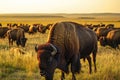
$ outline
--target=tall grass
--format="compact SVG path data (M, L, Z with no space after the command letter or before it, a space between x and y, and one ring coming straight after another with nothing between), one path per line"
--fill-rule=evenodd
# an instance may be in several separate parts
M24 50L26 54L23 55L18 52L16 53L11 51L11 48L15 47L16 48L17 48L15 42L14 45L9 47L7 38L3 39L0 39L0 80L45 80L43 76L42 78L39 73L38 62L36 56L37 55L34 49L35 44L42 44L46 42L48 34L48 30L46 34L43 34L37 33L33 35L25 34L28 39L26 45L26 47L24 48L18 47L23 50ZM76 74L76 76L77 80L119 80L120 78L120 50L115 50L107 46L108 47L104 47L98 46L97 61L97 70L96 74L94 71L94 67L92 64L92 74L89 74L89 66L87 60L84 63L81 59L82 69L80 73L81 74ZM120 24L119 22L115 22L99 21L98 20L94 21L83 21L79 19L73 18L63 18L55 19L43 18L37 19L39 18L29 19L25 18L25 19L1 18L0 19L4 26L8 23L26 23L30 24L37 23L41 23L45 24L52 23L60 21L73 21L84 24L87 23L97 24L101 22L106 24L113 23L118 27L120 26ZM54 80L60 80L60 78L61 74L59 69L56 69L54 76ZM66 79L64 80L71 80L71 73L65 75Z
M45 34L35 33L37 34L31 35L30 35L26 33L26 36L28 39L26 46L26 47L22 49L24 50L26 54L23 55L18 53L13 53L15 52L10 51L11 48L16 47L16 44L15 44L9 48L8 45L8 40L6 39L2 40L1 38L0 42L1 44L0 47L0 80L34 80L44 80L44 77L41 77L39 74L38 62L36 56L36 52L35 54L34 48L35 44L41 44L46 42L47 37L47 33ZM81 59L82 69L80 73L76 75L77 79L78 80L119 80L120 78L120 50L115 50L109 47L103 47L99 46L97 57L97 71L95 74L94 70L94 66L92 64L92 74L89 74L89 66L87 60L84 63ZM61 74L59 69L56 69L54 76L54 80L60 80L60 78ZM66 75L66 80L70 80L71 78L71 73ZM21 48L20 46L19 48Z
M28 78L28 80L29 80L29 76L31 79L31 75L34 79L38 79L36 78L40 79L39 73L38 64L37 66L38 62L36 56L37 55L34 50L35 43L36 44L40 44L44 43L47 37L47 34L41 35L43 34L37 33L34 35L30 35L26 33L26 36L28 39L27 43L25 48L18 47L21 48L23 51L24 49L25 54L23 55L18 52L17 53L13 51L10 50L13 48L17 48L15 42L14 45L9 47L8 44L8 40L6 39L2 40L1 38L0 43L3 43L0 46L0 80L3 79L3 80L6 79L18 79L16 78L20 79L24 79Z

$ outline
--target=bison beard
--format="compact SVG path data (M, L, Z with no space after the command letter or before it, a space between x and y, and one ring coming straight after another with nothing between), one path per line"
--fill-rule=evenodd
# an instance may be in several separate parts
M93 58L95 69L96 72L96 61L97 43L97 37L95 33L92 30L88 29L81 25L73 22L61 22L53 25L50 31L50 32L47 43L40 45L35 46L35 50L37 53L37 58L39 62L39 66L40 72L41 75L45 76L46 80L53 80L53 77L55 69L58 68L61 70L62 70L62 74L61 78L62 80L66 77L64 77L64 72L67 73L69 73L69 65L71 65L72 79L72 80L76 80L75 74L79 72L81 68L80 59L83 58L87 58L87 59L89 63L90 72L90 74L92 70L91 67L91 61L90 54L93 53Z

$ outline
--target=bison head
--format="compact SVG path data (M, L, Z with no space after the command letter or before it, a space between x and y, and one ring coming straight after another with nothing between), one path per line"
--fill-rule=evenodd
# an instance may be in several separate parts
M100 45L103 46L105 46L107 44L106 39L105 37L100 37L99 42L100 40Z
M41 76L43 76L47 79L45 80L53 80L53 76L55 69L57 66L57 62L58 56L57 58L58 54L58 49L52 44L50 44L46 43L48 44L38 45L40 46L36 45L35 48L36 53L37 51L37 58L39 63L39 67Z
M27 39L28 38L21 38L20 41L22 47L26 47L25 46Z

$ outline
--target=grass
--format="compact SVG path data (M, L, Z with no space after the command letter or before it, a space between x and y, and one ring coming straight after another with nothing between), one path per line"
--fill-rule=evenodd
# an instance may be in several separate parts
M0 80L34 80L44 80L44 77L41 77L39 74L38 62L36 56L36 54L34 50L34 45L37 44L41 44L45 42L47 38L47 33L44 35L38 33L33 36L34 35L30 35L26 34L26 37L28 37L28 41L26 47L24 49L26 53L25 55L19 55L19 53L17 53L13 55L14 52L11 52L9 47L7 48L4 47L0 49ZM77 79L78 80L119 80L120 78L120 58L120 50L116 50L112 49L109 47L103 47L99 46L99 48L97 58L97 73L94 73L94 68L92 64L92 68L93 72L90 76L88 66L89 66L87 60L84 63L81 59L82 66L82 70L81 73L76 75ZM54 76L54 80L60 80L60 74L61 76L60 70L56 69ZM3 40L1 40L0 43L3 43L2 46L4 45L8 46L7 41L7 39ZM71 73L67 75L66 76L66 80L70 80L71 78ZM10 48L15 47L16 47L16 44L15 44Z
M35 44L41 44L46 42L48 34L48 30L46 34L43 34L37 33L33 35L25 34L28 39L27 43L25 48L18 47L25 51L26 54L24 55L20 55L19 52L13 52L12 53L11 48L16 47L16 46L15 42L14 45L9 47L7 38L3 39L0 39L0 80L45 80L43 76L42 78L39 73L38 63L36 53L34 49ZM96 74L94 71L94 67L92 64L92 74L89 74L89 66L87 60L85 61L87 62L83 62L83 60L81 60L82 65L82 69L80 74L76 74L76 76L77 80L119 80L120 78L120 50L115 50L107 46L108 47L104 47L98 46L97 63L97 70ZM29 19L31 18L19 19L5 18L1 20L1 24L2 23L5 25L10 22L13 23L26 23L30 24L37 23L41 23L45 24L52 23L59 21L62 21L69 20L84 24L85 22L95 24L102 22L101 21L83 21L79 19L71 18L62 18L56 19L56 18L51 19L47 18L46 19L42 18L38 19ZM61 74L59 69L56 69L54 76L54 80L60 80L60 78ZM103 21L103 23L107 24L109 23L113 23L118 26L119 28L120 24L119 22ZM66 79L64 80L71 80L71 75L73 74L69 73L71 74L66 74Z

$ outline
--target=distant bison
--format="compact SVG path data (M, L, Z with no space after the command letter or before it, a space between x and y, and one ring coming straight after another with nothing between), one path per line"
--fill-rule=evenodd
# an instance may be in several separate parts
M34 26L30 26L29 29L28 33L31 34L33 34L37 32L38 31L38 27Z
M26 24L27 25L21 24L20 23L20 28L22 28L25 32L29 32L30 25Z
M120 29L116 30L113 30L108 33L106 37L101 37L100 40L100 44L103 46L109 45L110 46L113 48L119 48L119 46L118 46L120 43Z
M38 32L43 33L41 34L45 34L47 30L51 30L50 29L52 25L53 24L48 24L44 26L44 24L43 26L42 24L38 26Z
M114 24L109 24L104 27L108 28L114 28Z
M9 30L7 33L9 41L9 45L12 44L13 46L13 41L16 41L17 46L22 45L20 46L25 47L26 42L27 38L25 38L24 30L20 28L16 28L16 29Z
M6 27L0 27L0 38L5 38L6 34L9 29Z
M53 80L53 77L55 69L58 68L61 70L62 70L62 74L61 79L63 80L64 78L64 72L67 73L69 73L69 64L71 64L72 80L76 80L75 73L79 73L79 72L81 68L80 59L83 58L87 58L87 59L89 63L90 72L91 74L91 59L90 54L93 53L93 58L95 69L96 72L96 62L97 44L97 37L95 33L91 30L87 28L86 28L82 25L77 23L71 22L61 22L53 25L50 31L49 37L47 43L40 45L36 45L35 48L36 53L37 51L37 56L39 63L40 74L43 76L45 76L46 80Z
M99 29L98 27L96 31L95 31L97 35L98 39L98 41L101 36L105 36L106 37L109 31L110 33L110 31L114 29L112 28L108 28L100 27Z

